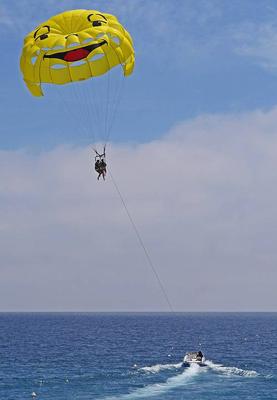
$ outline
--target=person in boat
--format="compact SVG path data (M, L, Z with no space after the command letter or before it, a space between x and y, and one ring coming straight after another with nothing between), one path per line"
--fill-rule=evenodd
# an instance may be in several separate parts
M196 359L202 360L203 356L203 353L200 351L198 351L196 357L198 358Z

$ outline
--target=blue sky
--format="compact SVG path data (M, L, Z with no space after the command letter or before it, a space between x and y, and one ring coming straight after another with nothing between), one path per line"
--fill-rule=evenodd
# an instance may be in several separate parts
M136 67L133 75L127 79L121 105L113 129L108 154L108 165L112 170L175 310L184 311L276 311L277 252L276 248L277 214L276 210L277 196L276 176L277 162L277 1L237 0L125 0L103 1L46 0L42 3L35 0L0 0L1 89L0 128L0 311L66 311L167 310L167 306L108 175L106 182L97 182L93 169L93 156L89 141L78 127L79 115L73 113L73 122L60 104L50 98L50 90L43 99L33 98L24 86L19 69L19 59L24 36L38 24L53 15L67 9L92 8L115 14L133 36L136 53Z
M23 85L18 63L24 36L38 24L52 15L71 8L96 8L116 14L133 36L137 55L135 74L126 81L121 107L112 134L112 141L146 142L164 135L174 124L205 113L228 113L270 108L275 104L277 84L275 71L270 66L275 49L271 48L272 54L263 55L259 46L273 34L276 23L276 3L272 1L261 2L257 1L182 1L171 0L155 1L100 1L47 1L42 5L35 1L8 1L2 0L0 8L1 49L5 55L1 61L1 99L5 106L1 111L1 148L6 149L26 148L39 150L48 149L62 143L82 143L83 138L81 134L71 129L67 114L57 113L55 102L32 98Z

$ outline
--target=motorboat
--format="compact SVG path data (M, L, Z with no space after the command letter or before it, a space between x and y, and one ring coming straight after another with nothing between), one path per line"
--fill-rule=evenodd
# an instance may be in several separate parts
M196 364L200 366L205 366L205 358L202 352L200 351L196 351L198 352L187 352L183 360L183 366L189 366L193 364Z

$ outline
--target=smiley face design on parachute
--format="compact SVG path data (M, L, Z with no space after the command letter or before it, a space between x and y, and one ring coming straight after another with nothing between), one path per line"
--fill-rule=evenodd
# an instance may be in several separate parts
M118 21L116 17L112 15L93 10L73 10L54 16L31 32L26 36L21 56L20 65L24 80L31 93L36 96L44 95L41 88L41 83L64 84L87 79L104 74L117 65L121 65L125 76L131 75L134 65L134 51L131 36Z

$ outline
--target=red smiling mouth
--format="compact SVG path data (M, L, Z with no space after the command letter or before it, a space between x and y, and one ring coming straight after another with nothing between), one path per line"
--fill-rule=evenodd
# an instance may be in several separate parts
M84 48L80 48L82 49L78 49L67 52L64 57L64 60L68 62L72 62L80 60L87 57L90 53L90 51Z
M43 58L55 58L63 60L67 62L73 62L81 60L87 57L91 52L97 48L103 46L101 45L107 44L107 40L103 40L102 42L89 45L81 48L63 52L61 52L49 55L45 54Z

